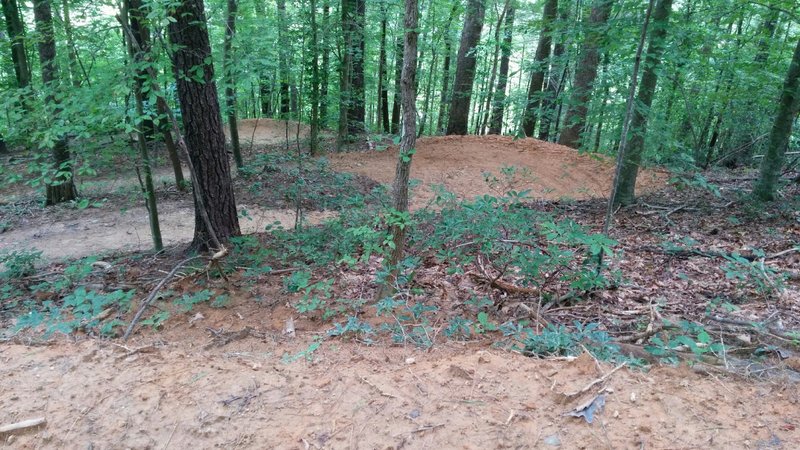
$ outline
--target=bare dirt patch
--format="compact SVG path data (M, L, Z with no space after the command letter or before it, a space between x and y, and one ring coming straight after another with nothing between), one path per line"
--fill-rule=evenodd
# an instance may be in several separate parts
M29 249L40 250L46 259L76 258L116 251L149 251L152 247L147 211L143 206L122 210L110 207L81 210L60 209L47 211L23 222L10 231L0 234L0 253L16 250ZM191 241L194 229L194 209L184 201L171 200L159 202L159 218L164 244L168 246ZM293 227L296 213L289 209L268 209L240 203L238 209L247 213L247 217L241 217L239 222L243 235L264 231L266 226L278 221L284 229ZM334 216L332 212L306 211L303 216L308 224L318 224L326 218Z
M443 136L418 139L411 169L411 178L422 181L416 189L414 203L418 207L423 206L433 198L434 192L429 185L439 184L464 199L486 194L501 195L505 193L501 187L493 189L486 182L484 172L492 172L502 183L501 168L511 166L530 171L527 176L517 173L513 188L518 191L529 189L533 198L558 199L564 198L579 199L607 197L613 180L614 162L600 155L581 154L567 147L533 139L515 139L507 136ZM358 173L383 183L389 183L393 181L399 148L393 146L386 150L361 153L347 153L331 155L332 166L335 170ZM662 187L666 179L665 172L646 170L640 173L637 186L643 193Z
M314 336L303 332L294 340L282 337L279 330L264 330L221 347L209 346L213 340L197 326L178 339L173 333L128 342L126 347L94 340L35 347L13 344L0 346L0 386L1 424L44 416L46 425L0 437L9 448L332 448L567 448L727 448L796 448L800 447L798 389L779 383L748 382L699 374L687 368L658 368L646 373L622 368L583 395L567 397L612 370L584 355L574 360L540 360L498 350L481 343L440 345L428 353L407 347L367 346L339 341L327 342L307 358L287 358L307 348ZM591 423L564 414L602 391L606 404ZM229 313L225 325L239 329L242 320Z
M259 118L261 119L247 119L239 121L238 127L240 142L244 145L248 145L251 141L256 145L268 145L279 144L285 142L287 134L287 121L281 120ZM290 142L293 142L297 136L297 122L289 120L288 123L288 137ZM302 139L307 137L309 132L309 127L304 124L300 124L299 137ZM229 130L226 125L225 132L229 138Z

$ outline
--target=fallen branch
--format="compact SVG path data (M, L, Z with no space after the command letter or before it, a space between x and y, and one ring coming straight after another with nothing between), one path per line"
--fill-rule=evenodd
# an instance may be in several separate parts
M139 309L132 320L123 336L123 341L127 340L132 332L136 324L140 319L145 310L149 307L150 303L153 301L160 290L177 272L180 268L189 262L201 257L199 256L195 256L188 258L181 261L156 285L147 297L142 303Z
M601 377L594 380L585 386L581 389L572 393L564 394L566 397L571 398L581 395L588 391L598 384L599 384L605 381L612 375L619 370L624 367L628 363L624 362L619 365L606 374Z
M0 434L2 434L35 427L39 426L46 423L46 419L43 417L38 418L30 419L6 425L0 426Z

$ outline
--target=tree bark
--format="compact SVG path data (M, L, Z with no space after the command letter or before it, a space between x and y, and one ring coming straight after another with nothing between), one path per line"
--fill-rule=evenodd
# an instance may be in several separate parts
M653 12L653 19L650 40L646 53L643 73L631 122L632 134L621 169L615 201L618 204L627 205L635 202L635 185L645 146L648 118L658 80L658 71L665 44L669 22L669 18L672 7L672 0L659 0Z
M444 130L445 118L447 114L447 106L449 103L449 93L450 71L452 47L452 44L449 36L445 38L445 56L443 64L442 87L440 99L440 105L437 120L436 132L441 134Z
M25 39L24 24L22 20L16 0L1 0L8 36L11 43L11 55L18 87L25 88L29 86L31 78L31 73L25 46Z
M581 144L581 135L585 126L588 109L588 103L590 99L600 60L600 46L606 34L604 29L609 17L614 0L595 0L588 21L586 35L582 44L581 57L577 67L568 109L559 140L559 144L578 149Z
M311 155L316 156L322 153L318 138L320 126L319 119L320 93L320 84L319 67L318 63L319 59L319 48L317 22L316 0L310 0L311 49L311 106L310 129L310 140L309 145Z
M489 123L492 105L493 91L497 74L500 56L502 48L501 35L503 28L503 22L511 7L511 0L507 0L497 22L494 33L494 39L495 45L492 60L492 65L488 82L486 86L485 104L479 116L478 125L476 128L476 134L482 135L486 134L486 129Z
M61 114L61 110L56 93L59 88L59 77L51 5L49 0L34 0L34 18L39 38L38 45L39 57L45 94L45 104L49 110L49 120L56 122ZM46 184L46 205L48 206L76 199L77 195L72 174L72 163L66 137L60 136L55 141L51 149L52 154L54 175L51 182Z
M793 124L800 108L800 41L799 39L784 83L776 116L769 138L765 154L760 167L760 175L755 184L753 193L756 198L765 201L774 200L777 190L777 186L785 158L785 154L792 132Z
M403 129L393 189L393 200L394 212L399 220L408 215L408 190L410 170L413 152L416 141L416 86L417 46L418 33L417 29L418 15L417 0L405 0L405 13L404 18L405 40L402 70ZM402 222L391 225L391 230L393 246L386 265L390 269L390 274L379 289L377 297L380 300L392 294L399 270L398 266L403 255L408 223Z
M468 122L472 90L477 62L475 51L479 43L485 14L485 0L468 0L465 21L456 62L456 72L446 134L451 135L468 135Z
M330 32L330 8L328 0L325 0L322 8L322 22L323 32L320 40L321 52L320 85L320 95L319 122L323 128L328 120L328 89L329 77L328 75L330 63L330 47L328 41L328 36Z
M532 137L535 131L537 116L536 118L537 110L541 101L541 95L551 53L553 23L556 18L558 10L558 0L547 0L544 6L542 21L543 23L542 28L534 57L533 70L528 89L526 106L523 114L522 127L525 136Z
M505 24L501 59L498 79L493 102L492 114L488 134L501 134L502 130L506 94L505 93L507 85L510 59L512 47L512 38L515 9L513 3L510 3L505 19Z
M403 65L403 40L402 35L397 37L395 57L395 83L391 124L391 133L395 134L399 133L400 114L401 102L401 80Z
M77 52L77 48L74 39L74 34L71 21L69 2L71 0L62 0L63 26L67 42L68 52L69 72L72 85L77 88L81 86L82 80L80 65Z
M147 71L142 66L147 62L146 45L141 41L144 36L149 37L145 31L144 21L145 13L139 0L125 0L122 5L121 12L123 22L130 24L131 34L125 34L128 54L134 67L133 76L133 91L138 119L137 144L141 161L140 166L144 176L144 180L140 179L145 200L154 251L158 252L163 249L162 237L160 227L157 203L147 142L148 138L143 126L147 118L144 112L143 87L147 79ZM137 166L137 176L141 172Z
M378 130L382 129L386 133L390 133L389 111L388 100L388 88L386 84L386 74L387 70L386 66L387 62L386 51L387 27L386 6L382 2L381 7L381 24L379 58L378 83Z
M238 10L237 0L227 0L227 8L223 63L225 75L225 88L226 106L229 125L229 131L234 159L238 169L240 169L244 166L241 152L238 130L237 98L236 94L234 60L233 42L236 32L236 18Z
M565 50L565 34L562 32L555 41L551 58L549 74L546 81L546 88L541 96L541 103L539 121L539 128L538 139L545 141L550 140L550 133L551 125L554 121L556 130L558 125L556 106L559 96L563 90L564 81L567 77L568 69L568 61L564 58ZM563 25L569 18L568 12L565 8L559 15L559 22Z
M289 44L285 36L288 31L286 13L285 0L276 0L278 15L278 34L279 56L280 95L280 119L287 119L291 109L290 79L289 68Z
M168 25L169 40L178 48L172 53L172 60L190 160L194 168L193 187L195 194L195 227L192 246L201 249L210 249L211 232L215 233L220 243L225 243L232 237L240 234L234 195L232 187L229 161L227 156L210 46L202 0L184 0L172 14L174 21ZM202 214L204 205L212 230L208 229ZM202 80L195 80L199 71Z

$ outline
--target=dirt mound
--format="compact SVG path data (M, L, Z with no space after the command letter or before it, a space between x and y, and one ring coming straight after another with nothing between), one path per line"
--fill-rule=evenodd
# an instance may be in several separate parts
M267 145L283 143L286 139L287 125L287 121L271 119L260 118L258 119L248 119L239 121L238 127L240 142L243 144L250 144L251 140L256 144ZM290 142L294 141L297 131L297 122L289 120L288 123L288 134ZM300 124L300 138L306 138L309 132L309 127L304 124ZM226 125L225 130L226 136L229 136L229 129Z
M421 184L415 191L415 206L423 205L433 197L432 184L444 185L448 190L466 199L485 194L502 195L510 188L519 191L531 189L530 196L537 198L558 199L562 198L583 199L597 197L607 197L613 180L614 162L603 156L583 154L564 146L532 139L515 140L511 137L499 136L446 136L419 138L411 169L411 178L421 180ZM393 147L381 152L336 154L331 156L332 167L336 170L359 173L383 183L389 183L393 181L398 153L397 147ZM661 172L645 170L640 173L638 184L639 191L649 191L662 185L667 177ZM513 174L503 175L501 169L511 166L518 168ZM498 181L487 184L486 172L491 172Z

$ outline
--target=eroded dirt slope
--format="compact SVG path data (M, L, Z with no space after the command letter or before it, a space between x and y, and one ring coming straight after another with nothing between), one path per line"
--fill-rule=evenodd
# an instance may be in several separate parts
M368 449L373 448L564 448L568 449L639 448L655 449L680 448L799 448L800 395L795 387L703 376L686 369L658 368L649 373L621 369L581 397L565 397L611 370L607 365L600 368L586 354L574 361L543 361L478 345L447 344L428 352L407 348L362 345L328 340L307 360L301 357L290 363L285 357L306 349L314 338L308 333L291 340L270 331L219 347L207 347L210 340L199 327L179 341L145 338L127 343L130 350L153 344L133 354L116 345L91 340L37 347L14 344L0 346L0 424L45 416L46 426L0 437L8 448L282 448ZM604 388L607 403L592 424L563 414ZM229 325L235 327L238 319L232 316Z

